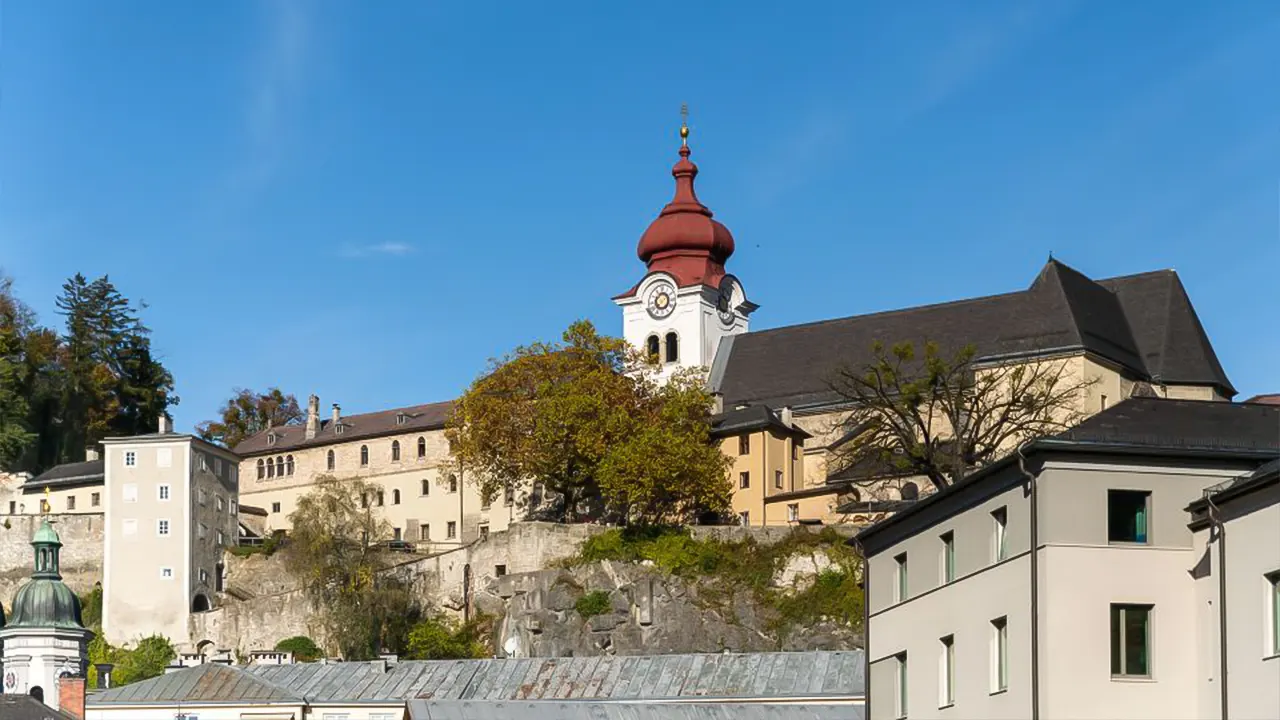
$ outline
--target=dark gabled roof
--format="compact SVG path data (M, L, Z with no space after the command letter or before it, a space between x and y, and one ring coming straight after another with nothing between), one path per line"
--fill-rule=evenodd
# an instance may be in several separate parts
M1142 354L1149 376L1159 382L1170 384L1212 385L1218 387L1228 398L1236 394L1214 351L1211 343L1177 274L1172 269L1102 280L1098 284L1113 292L1119 300Z
M70 486L99 483L104 483L104 461L99 459L90 461L63 464L56 466L33 478L27 480L21 487L25 490L33 489L42 490L46 487L53 487Z
M936 342L946 353L973 344L981 357L1087 350L1127 369L1139 379L1157 375L1165 382L1215 385L1228 395L1235 394L1174 271L1167 271L1096 281L1055 260L1050 260L1027 290L998 295L746 333L735 338L716 387L728 406L751 403L798 407L826 405L840 400L828 387L832 374L844 365L867 363L873 343Z
M1280 407L1274 406L1213 401L1177 400L1154 398L1131 398L1087 419L1072 429L1058 435L1056 440L1077 443L1096 443L1167 448L1199 448L1221 450L1252 450L1280 452Z
M784 423L775 411L765 405L754 405L745 408L732 410L714 415L711 419L711 437L722 438L745 432L768 430L782 434L800 438L813 437L800 427Z
M260 703L304 703L302 693L287 689L259 676L238 668L218 663L205 663L146 680L114 688L93 694L87 700L87 706L166 704L180 703L184 705L255 702Z
M1280 407L1212 401L1173 400L1157 398L1131 398L1097 414L1068 432L1028 443L1021 452L1031 467L1040 455L1048 453L1090 454L1095 456L1164 458L1197 462L1207 460L1253 469L1280 456ZM1016 454L1012 454L978 470L961 482L941 490L860 532L856 539L873 553L967 507L974 495L983 492L989 478L1004 476L1007 480L1020 482Z
M1263 404L1276 405L1280 405L1280 393L1269 393L1256 395L1244 401L1247 403Z
M315 437L307 441L305 435L305 426L301 424L280 426L256 434L244 440L233 449L244 458L260 454L271 454L304 447L313 447L389 435L441 429L446 425L452 411L453 401L440 402L392 409L343 417L338 421L343 427L341 433L335 432L332 420L323 420ZM274 434L276 439L273 445L268 443L268 434ZM403 425L397 423L397 418L402 414L406 417Z
M0 718L7 720L74 720L73 716L61 711L55 710L29 695L23 694L0 694ZM56 687L51 692L57 692Z

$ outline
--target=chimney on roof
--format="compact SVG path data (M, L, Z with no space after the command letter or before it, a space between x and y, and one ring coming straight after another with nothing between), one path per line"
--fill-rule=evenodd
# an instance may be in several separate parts
M318 434L319 426L319 399L317 395L310 394L308 401L305 429L305 439L309 440L314 438Z
M332 415L331 419L333 425L337 425L340 421L341 417L340 412L340 405L337 403L333 403L332 408Z
M60 677L56 682L58 695L56 709L78 720L82 720L85 716L85 677L81 675Z
M781 408L779 413L780 419L783 424L788 427L793 427L793 410L788 406Z
M173 432L172 421L167 414L162 412L158 419L157 430L159 434L167 434Z
M96 445L91 445L85 449L85 461L94 461L98 460L100 456L98 451Z

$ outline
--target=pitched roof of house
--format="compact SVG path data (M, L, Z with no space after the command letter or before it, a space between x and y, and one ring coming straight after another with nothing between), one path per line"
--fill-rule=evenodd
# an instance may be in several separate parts
M1280 405L1280 393L1257 394L1243 402L1250 403L1276 405Z
M453 401L445 401L340 417L341 433L337 432L331 419L322 420L315 438L308 440L305 436L305 426L301 424L280 426L260 432L243 440L233 451L244 458L260 454L271 454L300 448L320 446L388 435L440 429L446 425L452 411ZM397 423L400 415L406 416L404 424ZM275 435L275 443L269 443L268 435Z
M744 403L799 407L828 404L840 400L828 387L832 374L844 365L858 366L868 361L873 343L934 342L952 352L972 343L980 357L1086 350L1123 366L1140 378L1154 378L1166 383L1214 385L1229 396L1236 393L1221 366L1175 271L1167 270L1096 281L1055 260L1049 260L1028 289L1010 293L746 333L734 338L717 388L728 406Z
M813 437L800 427L784 423L775 411L764 405L754 405L740 409L736 409L713 415L711 421L711 437L725 437L744 432L758 431L767 429L782 434L802 438Z
M640 701L668 698L760 698L861 696L864 691L864 657L861 651L818 652L703 654L426 661L407 661L384 666L381 662L318 663L251 666L247 672L307 697L313 703L346 701L367 702L413 699L490 701L607 699Z
M613 702L582 702L568 703L552 701L512 702L501 704L501 709L489 704L471 701L445 702L414 700L408 704L411 720L477 720L481 718L520 718L524 720L862 720L867 716L863 704L823 704L805 703L783 704L745 703L667 703L625 704Z
M37 489L42 490L46 487L56 488L62 486L78 485L104 482L104 461L100 459L90 461L60 464L33 478L28 479L23 485L23 489Z
M180 703L187 705L222 703L305 703L302 693L287 689L243 669L219 663L205 663L146 680L94 693L87 698L87 706Z
M1024 448L1023 457L1052 452L1178 459L1212 459L1251 470L1280 457L1280 407L1216 401L1175 400L1158 398L1130 398L1095 415L1073 429L1050 438L1033 441ZM978 470L963 480L926 497L860 532L856 538L873 553L901 534L911 534L915 529L970 507L974 493L979 493L984 481L1006 470L1017 472L1018 455L1012 454Z
M53 709L42 702L27 694L0 694L0 718L7 720L75 720L72 715Z

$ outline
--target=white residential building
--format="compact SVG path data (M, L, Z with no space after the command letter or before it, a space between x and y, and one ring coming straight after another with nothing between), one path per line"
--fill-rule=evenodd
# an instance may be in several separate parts
M1040 441L860 533L857 539L867 559L867 644L869 663L869 718L1220 718L1217 691L1222 679L1213 639L1217 614L1203 604L1209 594L1191 574L1205 547L1188 526L1187 508L1209 488L1252 471L1280 453L1280 407L1140 398L1114 406L1058 438ZM1232 627L1231 644L1253 662L1241 688L1256 689L1248 679L1280 681L1280 661L1261 658L1262 619L1268 611L1264 584L1280 570L1280 544L1265 545L1266 521L1259 515L1252 530L1242 530L1234 565L1241 568L1232 617L1252 618ZM1280 717L1280 704L1266 691L1229 714L1230 718Z

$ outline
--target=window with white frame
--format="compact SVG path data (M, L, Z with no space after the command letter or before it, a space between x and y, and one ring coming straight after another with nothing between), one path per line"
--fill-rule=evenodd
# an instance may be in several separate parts
M171 487L167 484L161 484L157 486L157 498L161 501L166 501L170 500L171 494Z
M234 498L229 501L229 514L235 517L238 513L238 503Z
M225 506L224 499L220 496L215 496L216 504L216 509L218 512L222 512Z
M456 538L457 534L457 523L454 521L448 521L446 528L446 535L447 539L452 539Z
M955 699L955 658L954 635L949 635L940 639L939 688L939 707L942 708L954 705Z
M167 519L157 519L157 536L166 536L170 535L170 521Z
M996 563L1007 559L1007 507L1001 507L991 512L993 523L993 558Z
M161 567L160 570L160 577L163 579L169 580L173 579L174 575L173 569L170 567Z
M224 546L224 534L222 530L216 530L216 536L215 541L218 546Z
M1275 656L1280 656L1280 570L1267 575L1268 609L1269 609L1271 642L1270 655Z
M949 531L941 535L940 539L942 546L942 556L941 569L942 575L941 582L945 584L953 582L956 576L955 559L955 541L954 532Z
M799 503L792 503L787 505L787 514L789 522L799 522Z
M896 579L895 590L895 601L900 602L905 601L908 597L909 590L908 581L908 574L907 553L901 553L894 558Z
M135 451L125 451L124 456L124 465L127 467L135 467L137 463L137 456Z
M199 581L202 583L207 584L208 580L208 574L206 570L200 568L199 573Z
M774 484L776 489L783 489L783 479L784 475L782 470L775 470L775 482Z
M127 483L122 486L122 502L131 503L137 502L138 494L138 488L137 484L131 483Z
M1151 605L1112 604L1110 609L1111 631L1111 676L1116 677L1151 677L1150 641L1150 621L1152 610Z
M160 448L156 450L157 465L158 467L167 468L172 465L172 448Z
M998 693L1008 690L1008 648L1007 617L1000 617L991 621L991 693Z
M895 691L895 717L899 719L908 717L908 660L907 653L903 652L894 657L894 661L896 665Z
M130 518L128 519L123 519L121 525L122 535L127 536L133 536L137 534L137 520Z

